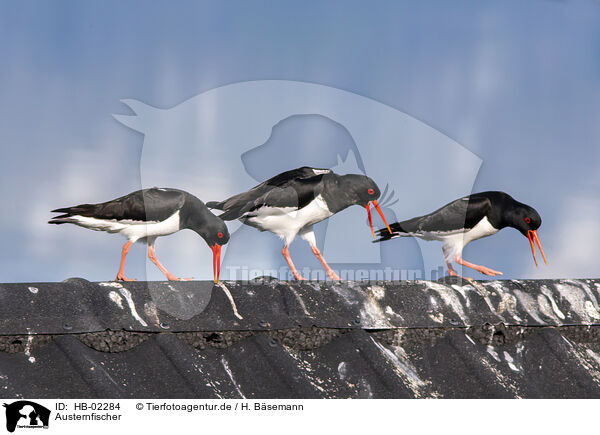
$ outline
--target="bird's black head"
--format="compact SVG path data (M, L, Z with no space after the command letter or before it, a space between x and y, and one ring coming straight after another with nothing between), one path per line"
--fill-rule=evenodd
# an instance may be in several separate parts
M200 225L191 226L190 228L198 233L206 242L213 252L213 266L214 282L218 284L220 275L220 263L221 247L229 241L230 235L228 229L223 220L207 211L207 216L205 216L204 222Z
M340 176L339 185L348 196L349 205L359 205L366 207L370 202L375 201L380 197L381 193L376 183L370 178L366 176L358 174L349 174Z
M347 174L339 177L338 181L339 195L336 195L336 201L344 201L344 208L351 205L359 205L365 207L367 211L369 222L374 238L375 236L372 221L370 205L373 204L391 234L392 232L378 204L377 200L380 196L381 192L376 183L370 178L366 176L358 174Z
M533 208L525 204L516 203L512 208L508 210L505 218L508 225L520 231L526 238L529 231L536 231L541 225L542 221L538 212Z
M228 229L224 221L216 216L200 228L194 229L206 242L211 248L216 244L222 246L228 243L230 236Z
M514 203L506 209L504 219L506 225L514 228L521 232L529 240L534 260L537 268L537 261L535 253L534 240L537 245L547 265L547 261L536 230L542 225L542 220L540 215L533 207L514 201Z
M194 231L202 237L211 249L213 253L213 264L214 282L218 283L220 271L220 257L221 247L227 243L230 237L228 229L223 220L211 213L209 209L202 202L196 198L193 197L188 199L184 207L184 216L180 224L181 229L185 228Z

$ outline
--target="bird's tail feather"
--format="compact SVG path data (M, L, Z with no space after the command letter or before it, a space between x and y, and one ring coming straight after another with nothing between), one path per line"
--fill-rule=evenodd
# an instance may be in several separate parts
M210 201L206 203L206 206L211 209L213 209L222 210L223 204L222 206L222 202L214 201Z
M407 229L405 224L411 221L406 221L404 222L397 222L390 224L390 228L393 232L391 234L387 228L378 229L375 233L380 237L372 242L376 243L389 240L394 238L411 236L411 232Z
M56 224L73 223L75 222L70 215L65 214L60 216L55 217L48 221L49 224Z
M82 204L75 206L56 209L51 211L53 213L63 213L65 216L58 216L53 219L61 218L67 216L71 216L75 215L84 214L91 212L99 206L98 204Z
M65 208L61 208L50 211L53 213L70 213L72 208L75 208L73 207L67 207Z
M225 221L229 221L234 220L239 218L242 214L238 208L226 208L225 203L227 201L220 202L214 201L210 201L205 204L210 209L225 211L217 217Z
M240 215L237 210L233 209L235 210L228 210L218 216L220 218L225 221L229 221L234 220L240 218Z
M61 215L53 217L48 223L52 224L75 223L75 220L71 218L76 215L84 215L92 211L95 206L94 204L83 204L75 206L55 209L50 212L52 213L62 213Z

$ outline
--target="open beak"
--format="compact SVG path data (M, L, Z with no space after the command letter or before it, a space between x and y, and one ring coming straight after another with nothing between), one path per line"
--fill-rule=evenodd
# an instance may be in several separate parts
M537 231L535 231L529 230L527 234L528 239L530 243L533 257L537 269L538 265L535 252L534 241L534 239L541 253L545 263L547 266L547 261L543 250L538 236Z
M372 202L374 206L378 212L386 226L390 234L392 234L392 231L387 222L376 200L366 203L368 204L364 207L366 207L370 226L374 239L376 239L372 221L372 218L370 206L371 202Z
M214 283L218 283L219 282L220 270L220 263L221 245L217 244L215 244L211 248L213 252L213 265Z

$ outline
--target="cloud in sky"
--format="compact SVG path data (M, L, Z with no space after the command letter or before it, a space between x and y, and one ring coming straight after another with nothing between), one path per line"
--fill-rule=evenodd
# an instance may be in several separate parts
M537 269L532 265L527 275L533 278L595 278L600 272L600 255L598 251L600 244L600 198L592 198L575 194L564 203L560 208L552 238L547 239L544 247L549 263L548 268L543 264L543 260L537 259L541 266Z

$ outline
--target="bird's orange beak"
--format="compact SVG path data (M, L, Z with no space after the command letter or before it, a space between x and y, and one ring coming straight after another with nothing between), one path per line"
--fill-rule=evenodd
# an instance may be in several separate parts
M364 207L366 207L370 226L374 239L376 239L375 235L372 221L372 217L370 207L371 202L372 202L374 206L378 212L386 226L390 234L392 234L392 231L387 222L376 200L372 201L371 201Z
M536 269L538 266L535 250L534 243L534 239L543 257L545 263L547 266L547 261L543 250L536 230L529 230L527 234L527 237L530 243L533 257L536 265Z
M219 282L220 270L220 261L221 245L217 244L216 244L211 247L213 254L213 265L214 283L218 283Z

